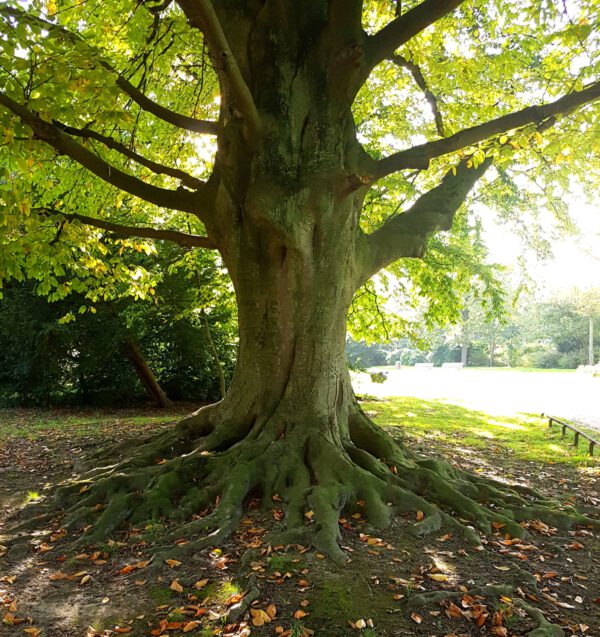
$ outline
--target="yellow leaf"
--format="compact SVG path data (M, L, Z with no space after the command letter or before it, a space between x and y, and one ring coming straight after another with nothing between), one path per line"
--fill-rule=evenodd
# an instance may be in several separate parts
M295 611L293 616L294 616L295 619L301 619L308 615L308 613L304 611L299 609L300 610Z
M165 562L167 564L172 568L174 568L179 567L182 563L183 562L173 559L166 559Z
M179 593L182 593L184 589L177 579L171 583L170 588L170 589Z
M441 582L445 582L448 581L448 576L444 574L438 573L434 573L436 574L431 574L430 573L429 578L435 581Z
M200 625L200 621L190 621L184 625L183 630L184 633L192 631Z
M268 616L269 616L271 620L274 619L277 613L276 606L273 604L269 604L266 609L266 612Z
M206 586L209 580L207 579L197 581L194 585L194 589L195 587L198 591L199 590Z
M419 614L415 613L412 613L411 615L411 619L418 624L421 624L422 620L422 618Z

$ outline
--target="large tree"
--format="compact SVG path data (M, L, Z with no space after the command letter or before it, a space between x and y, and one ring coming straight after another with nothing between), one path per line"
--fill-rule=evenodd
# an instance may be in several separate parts
M105 235L174 241L191 248L218 250L234 285L239 315L239 356L233 380L225 398L185 419L173 431L150 440L86 477L92 483L82 496L79 482L59 492L69 526L93 522L85 537L91 544L123 523L158 516L186 518L211 508L210 514L187 523L185 531L198 537L186 550L217 542L235 529L247 496L260 493L266 506L281 500L286 513L282 542L310 541L339 560L345 555L337 545L339 512L362 501L373 525L384 525L396 511L422 510L426 516L413 529L420 534L446 525L477 540L475 531L449 514L451 510L485 532L495 520L516 536L524 533L517 521L533 517L568 523L577 517L549 506L525 488L506 489L437 461L418 458L369 421L355 400L345 360L346 317L356 290L385 267L406 267L425 256L432 241L443 247L460 208L477 182L489 174L489 198L517 200L519 183L513 164L536 179L544 196L551 200L557 183L567 184L577 165L594 174L590 158L598 145L598 2L581 0L571 5L540 0L427 0L405 2L378 0L187 0L94 2L35 0L0 5L0 108L4 130L2 189L5 239L4 268L10 275L30 268L57 293L64 293L62 275L84 251L88 270L99 269L97 253ZM52 231L52 242L34 242Z

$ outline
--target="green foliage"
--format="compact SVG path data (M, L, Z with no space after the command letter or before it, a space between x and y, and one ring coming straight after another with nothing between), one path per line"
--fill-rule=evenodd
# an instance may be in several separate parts
M456 325L421 330L415 339L395 339L370 343L347 340L347 353L351 365L356 369L395 364L408 365L428 361L438 364L460 361L460 349L464 344L468 349L468 365L473 367L486 366L506 366L530 368L552 368L573 369L588 362L589 313L595 311L595 306L590 299L587 305L582 305L581 293L574 291L565 295L556 295L543 302L537 301L533 295L522 295L514 307L502 314L500 319L489 315L480 298L469 295L464 302L464 308ZM594 360L600 359L600 316L592 314L594 329ZM594 299L595 290L587 290L585 298Z
M204 315L208 321L211 334L226 375L230 375L234 359L235 312L227 282L211 255L187 252L171 247L164 247L159 259L152 257L143 265L160 280L150 298L136 302L129 298L92 304L75 294L50 304L31 283L10 284L0 305L0 400L10 403L46 404L51 403L125 404L144 396L140 383L126 357L124 346L131 337L138 342L150 367L169 396L174 400L211 401L219 398L219 386L214 357L207 339ZM194 278L194 285L189 285L189 276Z
M194 136L139 107L117 83L118 74L168 109L203 119L218 119L221 93L201 37L174 3L161 12L149 3L121 0L99 3L33 0L6 5L11 11L0 12L0 89L47 121L95 131L146 157L205 179L210 173L217 146L212 138ZM565 202L570 192L581 188L595 196L599 175L600 138L597 102L575 111L541 132L534 124L499 135L434 160L430 169L392 174L370 188L360 222L369 233L411 205L463 157L474 167L490 156L495 161L486 183L456 217L453 228L432 238L424 260L401 259L357 292L349 318L349 332L368 341L418 334L420 327L459 322L466 291L476 289L486 313L498 314L503 301L496 268L482 265L486 257L474 200L514 225L537 251L547 255L551 240L540 231L540 221L549 210L565 230L571 227ZM376 67L352 106L359 139L375 158L445 135L582 87L597 78L600 70L599 1L583 0L572 5L544 0L490 2L473 0L411 39L399 52L419 68L436 100L443 131L410 72L387 59ZM107 232L65 219L72 212L122 223L204 233L198 217L155 206L130 196L82 169L76 162L38 142L30 128L5 109L0 109L0 280L35 280L37 292L57 301L73 293L94 303L125 298L145 299L151 297L161 277L135 257L157 251L152 240L108 239ZM83 140L84 145L111 165L155 186L176 190L182 182L171 174L157 173L95 140ZM395 18L396 2L369 0L364 2L363 27L370 34ZM419 3L411 0L401 6L404 13Z

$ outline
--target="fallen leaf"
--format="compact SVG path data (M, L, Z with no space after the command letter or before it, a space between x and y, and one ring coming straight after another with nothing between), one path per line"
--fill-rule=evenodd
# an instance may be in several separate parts
M184 625L182 630L184 633L189 632L200 626L200 622L198 621L190 621Z
M365 620L361 618L362 619L359 619L355 622L354 623L355 628L360 629L366 628L367 625Z
M277 613L276 606L273 604L269 604L265 609L267 614L270 618L271 620L274 619Z
M194 587L195 588L198 590L202 589L204 587L208 584L209 580L208 579L205 579L195 582Z
M177 579L174 579L170 586L170 589L179 593L183 593L184 589Z
M165 559L165 563L171 567L171 568L175 568L180 566L182 563L183 562L173 559Z
M257 627L263 626L266 622L267 623L271 622L271 618L264 610L260 609L250 609L250 613L252 618L252 624Z
M445 582L449 579L447 575L439 573L435 573L433 574L429 574L428 577L433 580L436 581L441 582Z
M293 616L294 616L295 619L301 619L308 615L308 613L303 610L299 609L300 610L295 611Z
M113 630L114 632L119 633L128 633L132 631L132 627L123 627L115 626L115 628Z
M580 550L584 548L584 545L578 542L574 542L567 547L567 548L571 550Z
M422 622L422 616L421 616L418 614L413 612L410 617L415 622L420 625Z
M424 519L424 515L423 511L417 511L415 516L417 521L421 521Z

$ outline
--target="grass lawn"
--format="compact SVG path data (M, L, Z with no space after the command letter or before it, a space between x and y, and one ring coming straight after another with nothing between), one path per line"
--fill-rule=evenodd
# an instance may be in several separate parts
M403 438L440 443L453 447L489 448L495 446L501 446L511 451L517 459L553 463L567 463L573 465L600 465L600 449L595 457L587 456L587 446L583 439L577 449L572 446L573 432L568 432L566 438L561 440L560 427L548 428L548 422L537 415L521 414L509 417L489 414L436 400L429 401L410 397L398 397L362 403L363 408L381 426L395 429Z

